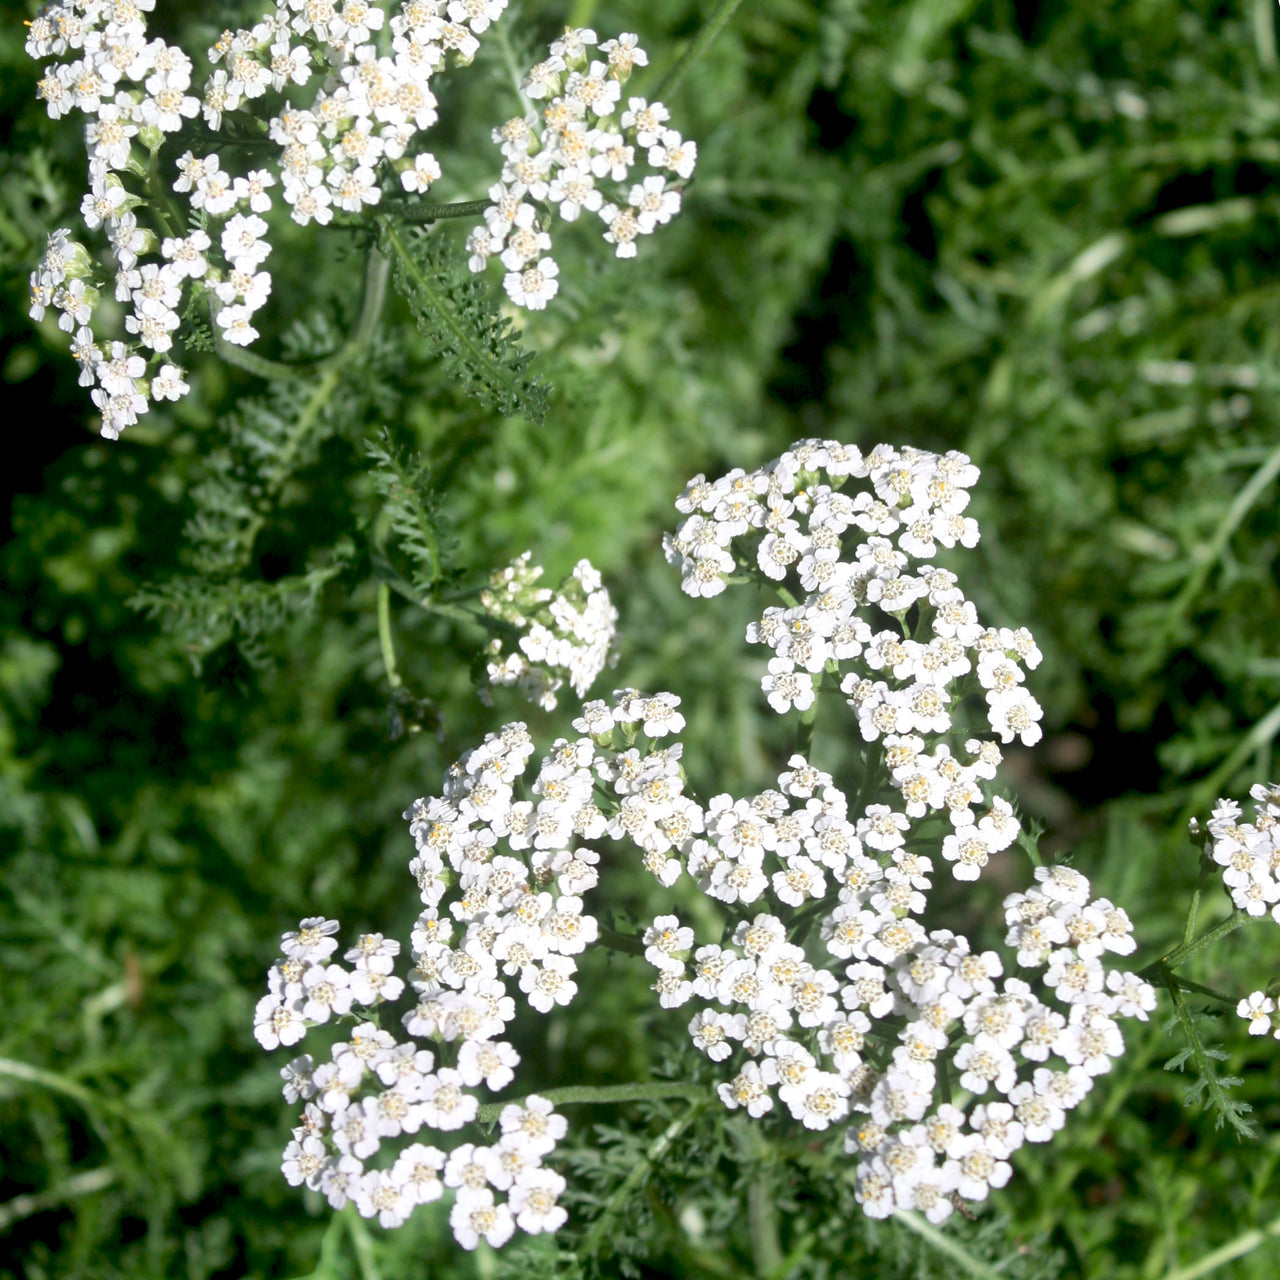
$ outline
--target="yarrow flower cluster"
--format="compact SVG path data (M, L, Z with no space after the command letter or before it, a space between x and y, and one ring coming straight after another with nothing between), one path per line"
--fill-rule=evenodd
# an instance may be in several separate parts
M917 734L945 734L950 728L951 686L964 676L977 681L987 702L989 723L1005 744L1017 738L1027 747L1039 741L1042 709L1024 686L1024 666L1035 668L1042 657L1029 631L983 627L952 572L929 564L939 548L972 547L979 537L976 521L963 514L979 472L965 456L879 446L867 454L836 442L804 441L778 460L751 473L736 469L712 484L697 475L675 505L687 518L665 542L668 559L681 567L684 591L695 597L712 597L725 589L729 575L741 567L782 585L789 577L799 588L790 607L769 607L747 632L748 641L768 646L773 655L761 685L777 713L810 708L824 674L835 675L847 661L862 660L839 684L857 716L861 738L911 752ZM911 779L917 805L950 789L953 761L944 747L945 765L900 766ZM928 625L907 636L901 621L914 606ZM961 789L946 806L955 812L967 808ZM857 494L844 489L849 478L869 481Z
M509 724L450 768L441 797L419 800L407 814L419 854L411 864L425 907L411 938L417 1006L403 1018L409 1036L432 1035L455 1060L443 1067L413 1042L356 1050L344 1041L322 1067L303 1057L285 1070L290 1099L313 1098L287 1155L284 1172L374 1213L404 1175L362 1167L387 1094L406 1076L395 1133L457 1128L478 1113L467 1088L509 1082L516 1053L497 1037L515 1010L501 978L516 978L530 1006L547 1013L575 995L576 954L602 937L580 896L598 884L602 841L633 851L663 888L689 875L722 921L718 937L702 940L675 912L660 913L634 944L657 973L652 987L664 1009L698 1003L687 1028L694 1046L727 1073L716 1089L725 1107L759 1118L779 1106L813 1132L842 1127L863 1211L877 1218L908 1207L939 1223L963 1200L981 1200L1011 1177L1010 1154L1024 1143L1048 1142L1124 1049L1120 1019L1146 1019L1156 994L1140 977L1107 962L1135 951L1130 918L1070 866L1036 867L1034 884L1004 898L1005 956L925 918L938 857L961 883L975 879L1020 833L1012 804L989 791L1002 755L996 740L963 737L951 717L968 693L983 696L991 728L1005 741L1038 737L1038 706L998 695L1021 690L1021 664L1039 660L1029 633L984 628L952 573L918 561L940 544L974 545L978 528L961 511L977 473L966 457L804 441L759 471L693 481L676 504L687 518L667 546L697 596L722 591L732 571L778 586L786 606L752 623L748 636L774 649L765 689L776 710L808 713L823 686L842 692L859 721L864 773L853 801L803 750L792 754L775 787L745 798L722 792L704 801L687 791L679 697L627 688L583 704L571 737L555 740L527 791L520 790L534 747L524 724ZM304 921L306 955L290 934L257 1019L263 1045L295 1043L307 1025L391 997L393 945L372 934L347 954L355 973L328 964L330 922ZM504 1185L505 1136L493 1156L413 1147L417 1178L477 1192L454 1206L454 1228L463 1244L506 1239L525 1166ZM549 603L525 557L496 577L487 606L513 623ZM353 1064L386 1052L397 1062L377 1090ZM589 601L599 579L582 564L575 579ZM548 1206L564 1184L535 1169ZM377 1027L362 1022L352 1039L373 1045ZM869 493L844 492L849 478L869 480ZM779 688L786 675L807 677L807 687ZM492 1198L510 1185L511 1209Z
M194 63L185 51L147 34L146 16L156 0L67 0L49 6L31 23L26 46L33 59L54 59L36 89L54 119L77 112L85 116L89 187L81 206L85 227L104 234L116 268L109 272L66 228L54 232L31 280L31 316L38 321L53 307L102 418L101 435L114 439L158 401L178 399L189 391L176 352L192 338L192 318L207 310L224 342L245 347L259 336L253 318L272 293L268 215L277 191L297 224L328 224L338 210L357 215L383 199L380 171L409 193L423 193L442 173L432 153L414 150L415 137L438 119L431 79L449 60L462 67L473 60L481 36L506 8L506 0L406 0L391 14L370 0L281 0L251 28L225 31L206 54L213 69L200 92L193 90ZM250 124L259 98L270 102L265 141L278 149L271 163L238 173L228 169L218 151L203 145L171 161L162 150L166 138L198 118L214 133L240 114ZM123 335L101 338L94 323L103 293L111 289L128 308ZM309 104L295 101L308 88ZM389 53L378 41L389 33Z
M1249 793L1255 802L1254 823L1243 822L1240 804L1230 799L1219 799L1207 824L1212 841L1211 857L1223 870L1223 881L1236 908L1258 918L1270 912L1273 920L1280 925L1280 784L1256 784Z
M492 685L520 687L534 703L549 711L557 706L559 692L567 682L581 699L607 664L616 660L615 639L618 616L600 576L587 559L581 560L555 591L535 586L544 570L530 563L531 553L525 552L507 567L492 573L489 588L480 595L483 612L521 632L514 648L505 651L502 638L494 638L488 649L487 675Z
M687 518L666 545L692 596L716 595L736 569L779 584L794 603L766 611L747 637L774 650L763 688L777 712L809 710L823 684L841 691L856 714L871 779L855 804L803 753L792 757L774 789L746 799L720 794L702 806L680 790L631 824L647 865L666 886L687 872L725 912L723 937L702 946L674 914L659 916L644 936L662 1005L702 1004L688 1025L694 1044L714 1061L734 1062L732 1078L718 1087L724 1105L761 1117L779 1102L808 1129L846 1123L845 1148L857 1161L858 1199L871 1217L913 1207L938 1223L952 1212L955 1197L979 1201L1010 1178L1009 1154L1024 1142L1047 1142L1124 1048L1117 1018L1146 1018L1156 999L1148 983L1103 963L1136 948L1125 911L1092 895L1087 878L1069 867L1037 868L1035 886L1005 898L1006 945L1016 953L1016 976L996 951L977 951L962 934L923 925L935 863L925 850L940 852L957 880L971 880L1018 836L1019 824L1008 801L985 794L1002 754L995 741L967 740L962 757L948 744L953 709L970 686L984 693L990 725L1004 741L1038 739L1039 708L1022 688L1022 664L1040 658L1029 632L986 629L948 570L908 563L934 556L937 546L974 545L979 530L962 512L978 472L965 457L877 447L868 454L830 441L804 441L760 470L693 480L676 505ZM636 771L656 769L675 749L664 743L653 762L641 753ZM953 1104L948 1078L975 1099L967 1111ZM869 491L845 492L849 478L870 480Z
M697 145L667 125L670 113L662 103L634 96L622 103L622 88L635 68L649 61L632 33L599 43L594 30L570 28L550 46L549 58L531 69L520 87L527 100L542 104L540 112L512 118L492 133L504 159L501 181L490 189L484 225L474 229L467 242L471 271L480 272L494 256L505 266L504 286L513 303L532 310L542 310L558 291L558 265L550 256L551 238L539 205L553 207L563 221L574 222L584 211L597 216L604 225L603 237L620 259L636 256L638 239L670 221L681 209L681 190L696 165ZM651 172L636 174L637 154L646 158Z
M1207 824L1212 843L1209 851L1213 861L1223 868L1223 880L1235 907L1256 918L1269 913L1273 920L1280 924L1280 783L1253 785L1249 794L1255 802L1253 823L1243 822L1241 805L1231 799L1219 799ZM1237 1014L1248 1022L1249 1035L1273 1034L1280 1040L1280 1023L1274 1017L1277 1002L1261 988L1238 1002Z
M512 1082L520 1055L501 1036L517 1010L504 978L515 979L529 1006L543 1014L568 1003L576 993L575 959L598 935L597 921L583 910L583 894L597 884L596 855L572 846L584 829L597 834L603 822L592 803L591 743L558 742L541 761L524 799L518 793L536 750L525 725L513 722L449 768L441 797L419 799L405 814L418 852L409 865L424 906L411 933L408 981L416 1002L400 1019L407 1034L400 1040L354 1010L396 1003L407 987L394 970L401 943L378 934L365 935L344 955L350 969L332 961L338 922L312 917L283 939L283 956L269 972L269 991L256 1008L255 1035L264 1049L295 1045L314 1027L336 1020L357 1023L320 1064L307 1053L283 1069L285 1100L306 1105L282 1162L286 1180L322 1191L336 1209L353 1200L360 1213L390 1227L401 1225L416 1206L455 1192L450 1221L459 1244L473 1249L481 1237L497 1248L518 1229L533 1233L556 1230L567 1218L557 1202L565 1180L542 1163L566 1132L566 1122L537 1094L500 1109L501 1136L488 1146L470 1141L447 1152L416 1140L395 1152L395 1141L428 1130L452 1134L478 1118L478 1087L499 1092ZM436 1041L436 1052L421 1048L416 1037Z

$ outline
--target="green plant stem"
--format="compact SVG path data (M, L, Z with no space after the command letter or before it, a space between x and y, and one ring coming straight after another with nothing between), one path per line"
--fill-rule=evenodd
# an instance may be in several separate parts
M439 220L482 216L491 203L488 199L447 203L422 203L395 209L394 203L389 202L389 208L397 221L412 224L432 223Z
M292 472L293 462L311 432L320 420L322 412L339 385L347 367L370 341L376 329L384 302L389 263L372 245L366 263L365 286L360 316L349 338L333 356L309 366L281 365L287 377L320 374L319 380L293 426L273 465L274 479L265 484L262 499L240 536L241 545L236 567L242 569L248 564L258 534L264 525L285 480Z
M702 55L729 21L742 0L720 0L720 2L676 63L664 73L653 89L652 98L663 99L675 93L693 65Z
M685 1099L695 1104L708 1105L714 1096L709 1086L660 1081L611 1086L567 1086L543 1091L536 1095L556 1105L599 1104L658 1100L668 1098ZM481 1105L477 1118L479 1123L486 1124L496 1122L505 1106L524 1104L525 1098Z
M348 1230L355 1254L361 1280L380 1280L380 1276L373 1253L373 1241L368 1229L353 1205L347 1205L346 1210Z
M682 1115L673 1120L650 1146L644 1155L614 1192L584 1239L581 1251L586 1257L594 1257L600 1250L607 1232L630 1198L648 1177L652 1169L709 1104L712 1096L707 1090L694 1086L683 1086L684 1089L697 1090L699 1095Z
M598 939L600 943L609 949L624 953L643 956L646 948L642 939L638 936L621 933L602 925L598 929Z
M1233 1240L1186 1266L1173 1269L1166 1274L1165 1280L1197 1280L1212 1273L1224 1265L1251 1252L1270 1239L1280 1238L1280 1216L1265 1226L1242 1233Z
M1143 969L1138 976L1144 978L1154 975L1161 975L1163 970L1171 970L1177 965L1194 956L1249 922L1254 918L1243 912L1236 909L1228 918L1195 939L1181 944L1159 960Z
M384 580L378 584L377 597L377 613L379 638L383 662L391 689L396 690L402 686L403 682L398 672L391 627L390 608L390 588Z
M4 1232L16 1222L56 1207L70 1200L95 1193L115 1184L118 1179L117 1173L109 1166L73 1174L44 1192L19 1195L0 1205L0 1232Z
M747 1195L748 1228L756 1276L767 1277L778 1273L783 1261L778 1235L773 1180L768 1170L762 1170L749 1185Z
M1163 616L1161 638L1166 638L1180 622L1199 594L1207 577L1220 560L1231 538L1264 492L1280 474L1280 446L1277 446L1238 493L1206 544L1199 551L1194 568ZM1154 659L1163 652L1162 645L1151 644L1150 651Z
M818 705L818 695L816 690L814 700L807 709L800 713L795 742L795 751L808 759L811 750L816 721Z
M917 1213L905 1210L897 1210L893 1216L895 1220L914 1232L935 1250L948 1258L967 1274L987 1280L998 1280L999 1274L993 1267L969 1253L956 1238L943 1232Z
M1195 785L1185 806L1171 829L1172 840L1179 841L1184 838L1188 822L1195 813L1220 793L1220 787L1236 772L1251 753L1264 744L1270 743L1280 731L1280 703L1276 703L1250 730L1231 752L1212 773Z
M343 368L371 340L384 306L390 264L372 245L367 254L361 312L349 338L336 352L319 360L296 363L273 360L228 343L220 337L214 337L217 354L228 363L264 380L275 380L323 377ZM210 298L210 316L212 321L215 301L211 293ZM337 384L336 380L330 385L325 400Z
M1210 873L1210 867L1204 864L1202 859L1201 870L1189 904L1184 929L1182 946L1190 943L1194 936L1199 907L1204 887L1208 880Z

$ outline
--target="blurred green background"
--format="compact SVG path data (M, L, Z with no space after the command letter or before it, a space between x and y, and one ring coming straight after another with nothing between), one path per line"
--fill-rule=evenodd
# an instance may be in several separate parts
M957 566L988 621L1031 627L1047 657L1030 685L1046 707L1046 742L1010 757L1006 780L1045 838L1134 914L1144 964L1179 938L1196 857L1179 832L1187 816L1276 773L1271 749L1280 719L1280 502L1280 65L1274 0L827 0L747 0L668 105L700 156L682 215L630 263L613 262L586 233L558 238L562 294L523 331L555 393L543 424L501 418L460 394L394 300L376 358L337 393L315 445L281 481L244 576L268 584L298 573L341 533L357 551L306 610L292 596L260 637L212 636L193 671L189 643L125 604L140 587L190 571L181 533L208 474L247 465L227 418L263 385L207 355L192 365L193 395L111 443L98 440L62 334L25 318L27 279L53 226L76 225L85 157L76 125L44 118L19 25L35 8L0 6L0 362L7 410L0 627L0 1276L84 1277L398 1276L573 1273L548 1242L502 1259L457 1255L439 1214L352 1251L318 1202L284 1186L277 1162L289 1125L275 1070L251 1040L251 1013L280 932L306 913L341 917L345 932L407 923L405 805L436 788L444 765L504 718L526 718L544 740L561 722L512 701L481 707L466 676L475 638L399 603L393 621L412 706L392 703L379 653L367 538L379 510L362 442L381 426L426 458L460 582L530 548L554 581L585 554L602 570L623 615L617 683L675 690L685 701L689 771L705 791L762 787L787 747L758 693L758 661L739 640L750 600L687 601L659 549L688 476L761 463L801 435L967 450L980 465L981 548ZM1021 1175L976 1222L947 1228L1012 1275L1168 1276L1280 1215L1277 1045L1250 1041L1234 1017L1207 1024L1262 1131L1246 1143L1182 1098L1190 1079L1160 1070L1175 1050L1165 1006L1057 1142L1014 1160ZM802 1148L781 1165L705 1126L636 1204L601 1263L605 1273L754 1275L743 1169L766 1169L794 1276L955 1274L954 1263L890 1226L870 1227ZM646 1079L683 1035L650 998L643 964L593 956L578 1004L525 1044L527 1085ZM281 233L267 351L299 323L341 333L361 267L356 235ZM661 71L711 12L707 0L527 3L502 20L522 57L570 21L637 33ZM497 169L487 130L517 108L489 53L441 97L441 200L478 196ZM1194 975L1240 995L1276 975L1277 937L1265 923L1235 936ZM579 1157L583 1182L615 1187L642 1141L649 1114L574 1115L615 1126ZM232 2L216 12L161 1L152 29L194 50L261 9ZM1275 1236L1212 1273L1271 1278L1280 1266ZM620 873L610 903L619 921L653 910L641 881ZM817 748L840 758L839 726L822 723Z

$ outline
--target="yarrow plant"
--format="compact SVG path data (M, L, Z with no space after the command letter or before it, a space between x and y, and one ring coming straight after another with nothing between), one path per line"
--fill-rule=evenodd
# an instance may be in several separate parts
M685 726L679 697L629 689L586 703L572 723L578 737L556 740L526 796L518 790L534 747L521 723L490 736L449 771L443 795L417 802L409 814L419 855L411 865L425 904L411 943L419 1005L405 1016L409 1034L437 1033L488 1052L512 1011L501 977L516 978L529 1003L543 1012L575 994L573 955L595 941L641 952L658 973L653 986L661 1007L701 1004L687 1026L692 1041L727 1077L715 1090L727 1109L762 1118L778 1102L808 1131L842 1128L859 1199L869 1216L886 1216L897 1208L919 1209L934 1223L950 1214L958 1200L982 1200L1012 1176L1008 1158L1024 1142L1047 1142L1124 1049L1119 1020L1146 1019L1156 993L1142 978L1106 963L1133 952L1132 926L1124 910L1090 892L1089 880L1068 866L1036 867L1034 885L1008 896L1003 907L1009 957L976 947L946 924L925 927L935 865L950 865L956 881L976 880L992 857L1013 845L1021 825L1007 800L988 794L1002 753L994 740L970 737L953 726L953 712L971 691L981 695L990 725L1004 742L1038 737L1039 707L1022 690L1022 662L1034 667L1039 653L1027 632L984 628L953 573L928 564L940 542L973 545L975 523L962 514L976 471L964 457L806 441L756 472L693 481L676 504L686 516L667 554L681 566L691 594L713 596L731 580L752 579L776 587L785 607L766 610L748 637L773 651L763 689L779 713L797 712L806 744L823 689L841 690L864 742L862 778L854 798L798 750L771 789L746 798L689 794L678 736ZM583 913L580 894L596 886L604 840L633 852L664 889L688 874L721 917L720 936L700 942L674 911L659 914L639 938L611 935ZM298 1035L308 1016L306 974L278 979L258 1012L264 1042ZM335 1142L310 1174L318 1186L350 1156L338 1141L351 1092L315 1112ZM359 1098L359 1116L376 1114L381 1093ZM305 1060L289 1077L314 1081L321 1070ZM415 1076L406 1103L417 1105L424 1087Z
M839 689L856 719L865 769L854 800L804 754L793 755L775 788L751 797L713 796L705 806L683 799L681 842L637 838L650 869L668 886L686 871L723 910L722 937L700 944L675 915L659 916L645 936L663 1005L703 1004L688 1025L694 1044L713 1060L737 1065L718 1091L725 1105L761 1117L779 1101L808 1129L845 1124L845 1150L857 1160L858 1199L871 1217L915 1207L936 1223L951 1214L955 1197L979 1201L1010 1178L1009 1156L1022 1142L1047 1142L1124 1048L1117 1018L1146 1018L1156 999L1150 984L1105 962L1135 950L1129 918L1070 867L1036 867L1036 885L1005 898L1006 941L1014 964L950 929L923 924L936 861L949 863L955 880L972 881L1016 839L1020 825L1009 802L988 792L1002 753L996 742L960 734L953 712L971 691L982 694L990 727L1003 742L1039 740L1040 707L1022 685L1040 655L1029 632L985 628L953 573L930 563L940 547L975 545L977 524L963 513L978 473L966 457L879 446L868 453L830 441L805 441L759 470L693 480L676 504L686 518L666 545L690 596L713 596L741 578L775 585L784 602L750 625L746 638L772 650L762 687L775 711L806 716L810 733L819 692ZM973 1103L957 1106L956 1085Z
M527 551L505 568L492 573L489 588L479 596L483 612L521 633L514 648L504 652L503 640L496 636L488 646L486 670L490 683L496 686L519 686L534 703L546 710L556 709L559 692L566 682L581 699L608 662L616 661L615 639L618 616L600 576L588 560L581 560L557 590L537 587L543 568L530 564L531 553Z
M1256 919L1268 914L1280 925L1280 784L1256 784L1249 792L1254 802L1254 822L1243 822L1241 805L1231 799L1219 799L1207 824L1208 833L1212 840L1210 855L1213 862L1222 868L1223 882L1237 911ZM1248 1023L1249 1035L1259 1036L1271 1033L1280 1040L1280 1025L1275 1018L1276 1002L1266 989L1258 989L1239 1001L1235 1012Z
M531 110L513 118L492 133L504 156L501 182L492 187L484 225L473 230L467 242L471 270L481 272L493 256L505 266L504 289L515 304L538 311L558 292L558 265L549 255L552 242L539 206L552 207L565 222L575 222L583 211L597 215L605 227L603 235L620 259L637 256L636 240L671 220L680 211L682 183L693 175L697 145L666 125L670 114L664 104L633 96L622 106L622 88L636 66L647 66L648 58L631 33L599 43L594 30L570 29L550 46L548 59L533 67L520 85ZM634 180L638 153L646 158L652 172ZM532 104L544 103L539 117ZM591 57L592 46L605 58Z
M225 31L204 54L209 70L200 88L189 53L147 33L147 17L156 0L69 0L48 6L30 25L26 51L49 65L36 90L52 118L84 117L89 186L80 207L85 229L106 240L110 266L64 228L55 230L31 279L31 316L38 321L53 308L101 417L101 435L114 440L155 402L179 399L190 391L180 359L209 343L204 314L230 348L246 348L260 337L254 318L272 295L270 216L277 197L300 226L365 217L391 195L401 212L423 221L419 198L443 175L440 163L419 139L438 119L433 76L472 64L483 36L506 9L506 0L410 0L386 7L369 0L281 0L252 27ZM647 59L631 34L598 45L606 61L585 60L596 34L569 29L523 86L528 98L549 98L542 118L517 118L497 132L504 153L503 181L491 189L486 227L468 242L474 271L494 252L508 267L506 291L520 306L543 307L559 286L535 202L571 220L584 208L600 214L620 257L635 254L634 239L671 218L680 206L680 190L661 175L690 176L697 148L666 127L666 108L634 98L616 115L622 82ZM656 170L605 205L595 182L625 183L638 145ZM123 333L106 334L101 300L109 291L126 309ZM428 220L460 214L465 204L427 208ZM262 161L231 168L225 153L231 148Z
M599 834L604 820L591 812L590 754L577 743L559 742L541 761L524 798L517 798L536 749L524 725L516 723L489 737L449 769L442 796L420 799L405 813L418 853L409 865L424 905L409 939L411 1007L401 1016L402 1038L352 1010L391 1007L408 989L394 969L402 944L379 934L364 935L345 956L350 968L331 962L338 922L311 917L282 939L284 955L269 971L269 991L256 1008L255 1035L264 1049L297 1045L310 1030L334 1020L355 1024L319 1064L310 1053L291 1061L282 1071L286 1101L306 1103L281 1166L288 1181L322 1191L336 1209L352 1200L361 1214L391 1228L402 1224L415 1207L454 1192L450 1221L459 1244L472 1250L481 1238L497 1248L518 1229L531 1233L557 1230L567 1216L556 1202L566 1183L542 1163L566 1132L565 1122L540 1095L483 1112L476 1090L502 1091L513 1079L520 1055L502 1036L517 1010L504 978L516 980L528 1006L543 1014L568 1003L577 992L575 958L599 935L596 919L583 910L583 895L598 883L595 855L571 847L578 836ZM467 1142L448 1151L414 1140L421 1131L453 1134L487 1115L501 1124L497 1142ZM420 1046L418 1037L436 1043L435 1052Z

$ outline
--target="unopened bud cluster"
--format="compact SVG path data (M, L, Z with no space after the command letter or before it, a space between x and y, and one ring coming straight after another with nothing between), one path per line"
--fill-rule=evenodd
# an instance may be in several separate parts
M616 660L615 643L618 616L600 576L588 560L581 560L555 591L536 586L544 570L530 563L531 553L525 552L507 567L494 573L479 600L486 614L521 631L515 647L504 651L502 638L495 638L488 648L487 675L494 686L517 686L535 703L547 711L555 708L565 681L581 699L608 662Z
M631 33L599 43L594 30L570 29L550 46L548 59L533 67L520 85L525 98L540 105L540 112L513 118L492 133L504 159L501 182L492 187L484 225L476 228L468 239L470 269L481 272L493 256L505 266L504 288L518 306L540 311L559 290L558 266L552 257L548 218L538 207L553 208L566 223L576 221L583 212L596 215L604 225L603 238L621 259L637 255L636 240L670 221L681 208L681 189L696 165L697 145L666 125L670 114L662 103L635 96L622 103L622 88L635 68L649 61ZM638 155L647 159L650 172L637 175Z

